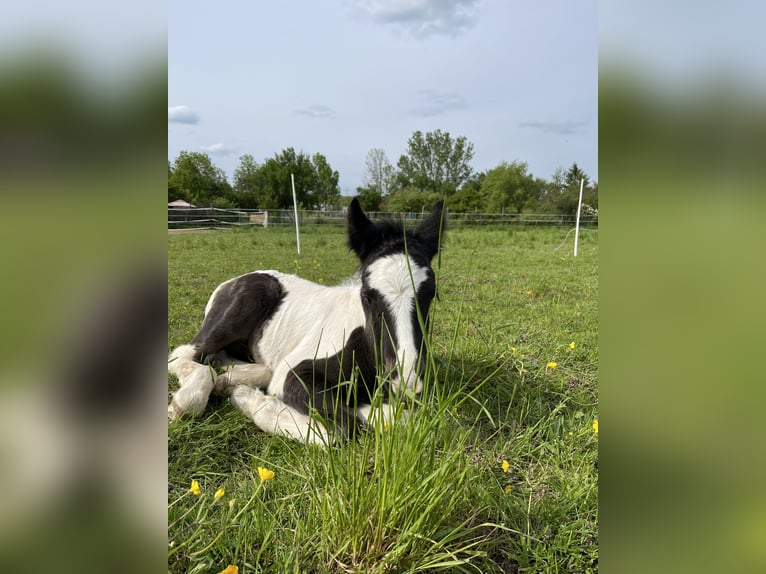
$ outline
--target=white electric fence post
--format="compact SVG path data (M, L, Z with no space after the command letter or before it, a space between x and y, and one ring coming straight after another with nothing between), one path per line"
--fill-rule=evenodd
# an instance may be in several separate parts
M574 245L574 257L576 257L578 252L579 229L580 221L580 216L582 204L583 187L584 183L584 178L581 178L581 183L579 195L578 205L576 217L576 227Z
M298 215L296 194L294 180L294 174L291 172L292 194L293 194L294 210L295 225L296 235L297 253L300 254L300 247L299 226Z

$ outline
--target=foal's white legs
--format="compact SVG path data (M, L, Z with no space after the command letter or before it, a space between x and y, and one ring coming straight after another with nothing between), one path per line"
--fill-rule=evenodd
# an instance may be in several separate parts
M238 384L265 389L271 380L271 371L266 366L236 360L223 353L219 354L218 366L228 367L224 373L216 376L215 371L208 365L201 364L195 361L196 347L187 344L179 346L170 355L168 370L177 376L180 388L175 392L168 408L168 418L174 420L184 415L198 416L203 412L212 390L222 394L229 394Z
M177 376L180 388L174 393L168 409L168 418L174 420L185 414L196 416L202 413L207 404L210 393L214 387L214 372L210 366L197 363L194 359L196 351L194 346L188 344L179 346L170 355L168 366L168 370Z
M244 385L264 390L268 387L272 377L272 373L270 369L263 365L232 360L225 372L216 377L215 386L216 393L229 395L233 388L239 385Z
M249 416L259 428L266 432L316 444L325 445L329 444L328 434L318 421L313 420L307 415L301 413L282 402L278 397L264 394L261 390L244 385L238 385L233 389L230 400L234 406Z

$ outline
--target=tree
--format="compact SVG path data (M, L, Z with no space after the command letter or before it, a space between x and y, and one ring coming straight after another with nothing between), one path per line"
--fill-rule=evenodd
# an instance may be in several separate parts
M568 188L574 184L575 184L579 187L582 178L584 181L584 187L587 187L589 184L589 178L580 168L575 161L565 175L565 179L566 187Z
M181 199L188 201L188 199L182 190L178 189L173 176L173 168L172 164L168 159L168 203L176 200Z
M247 209L273 209L277 207L277 199L264 184L264 177L260 170L261 166L257 163L251 155L247 154L240 157L240 164L234 172L234 186L235 196L238 206Z
M366 211L379 211L384 198L377 189L372 187L357 187L356 191L361 207Z
M470 162L473 157L473 145L463 136L453 139L449 133L438 130L424 134L419 131L414 132L408 142L408 153L400 157L398 164L397 182L401 188L412 187L449 196L456 192L472 173Z
M369 150L365 161L365 174L364 178L365 188L376 191L381 196L385 196L392 192L395 184L394 178L395 176L394 168L390 163L384 150L380 148L374 148Z
M315 174L315 183L311 195L313 202L313 206L319 209L335 207L340 196L339 177L339 172L331 168L325 156L319 153L315 153L312 157L312 164Z
M569 169L557 168L551 180L548 184L540 204L542 211L571 215L576 214L579 200L580 182L584 178L583 193L583 203L595 208L598 206L598 188L597 183L591 186L589 176L582 171L578 164L574 163Z
M317 152L311 157L302 151L298 152L290 147L259 164L249 155L243 155L240 159L240 165L234 172L235 190L235 199L241 207L267 209L290 208L293 204L291 174L294 176L297 202L302 206L312 208L332 207L337 205L340 197L339 173L331 168L325 156Z
M294 148L290 147L268 159L257 169L254 181L260 188L255 195L265 203L258 205L259 208L290 208L293 203L292 192L291 173L294 175L297 201L299 205L307 205L309 201L308 193L315 188L315 175L313 166L309 157L303 151L296 153Z
M272 186L276 184L276 188L272 187L278 199L280 208L288 208L293 205L292 194L292 186L291 173L294 177L297 203L305 207L311 204L309 195L316 187L316 177L314 167L309 156L302 151L296 152L291 146L266 162L272 169Z
M483 181L486 177L485 173L482 172L472 175L459 191L450 197L448 206L450 210L456 213L467 213L483 211L486 209L486 194L482 187Z
M420 212L424 210L430 210L440 197L438 193L425 191L414 188L406 188L397 191L389 195L385 200L385 206L386 210L394 212Z
M519 213L528 205L537 200L542 184L541 180L537 180L527 172L528 167L527 162L515 161L510 163L504 161L498 166L487 172L482 184L482 188L486 194L489 210L496 212L507 210Z
M229 206L233 204L233 196L232 189L226 178L225 173L219 168L215 166L207 154L198 152L181 151L169 172L168 189L176 191L184 199L198 206Z

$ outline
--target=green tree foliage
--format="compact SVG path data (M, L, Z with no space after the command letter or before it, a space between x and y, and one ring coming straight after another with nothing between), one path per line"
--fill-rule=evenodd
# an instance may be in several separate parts
M168 187L169 201L176 199L183 199L197 206L229 207L234 205L233 191L222 169L215 166L207 154L198 152L181 151L169 171ZM171 191L178 196L170 198Z
M279 208L289 208L293 205L291 173L294 177L297 202L302 207L311 206L308 195L315 185L315 176L310 157L302 151L296 152L294 148L290 147L270 158L262 166L266 173L266 180L265 184L269 192L277 198Z
M315 178L315 182L310 195L313 208L332 208L337 207L340 196L339 177L339 172L331 168L325 156L320 153L315 153L312 157L311 162L314 170Z
M185 196L183 192L176 187L175 180L173 177L173 168L172 164L168 159L168 203L180 199L189 200Z
M527 162L515 161L513 162L503 162L498 166L487 172L481 186L487 201L487 209L492 212L504 211L508 212L521 213L524 208L535 203L537 200L543 185L542 181L528 173L528 167Z
M407 154L401 156L398 162L397 182L400 188L412 188L449 196L455 193L472 174L470 163L473 157L473 145L463 135L453 139L449 133L438 130L424 134L420 131L415 131L409 140Z
M240 164L234 172L234 186L235 196L238 206L247 209L273 209L277 207L277 201L276 196L271 194L271 190L264 185L264 175L261 171L260 166L251 155L247 154L240 157Z
M460 190L450 197L448 206L451 211L458 213L485 212L486 208L486 197L482 185L487 174L481 172L473 174Z
M581 179L584 180L584 187L589 186L589 178L580 168L576 162L568 169L565 175L565 183L567 187L571 187L573 185L577 185L579 190Z
M383 196L375 187L357 187L356 191L361 207L366 211L380 211L383 200Z
M589 176L584 173L575 162L567 171L560 167L554 172L550 181L546 185L538 207L541 212L572 215L576 214L579 199L580 181L584 178L583 199L583 204L594 208L598 208L598 183L591 184Z
M311 157L302 151L297 152L291 147L269 158L259 165L250 155L243 155L234 175L237 202L241 207L265 209L289 208L293 205L291 175L294 174L297 203L302 207L314 209L324 207L335 207L340 196L339 173L331 168L324 155L317 153Z
M430 210L440 197L438 193L422 190L415 188L403 188L389 195L385 200L385 210L393 212L420 212L424 210Z

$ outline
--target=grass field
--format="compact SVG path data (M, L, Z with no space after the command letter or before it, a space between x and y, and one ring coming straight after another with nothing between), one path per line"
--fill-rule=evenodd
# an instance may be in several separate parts
M594 572L598 570L598 524L597 339L598 231L582 231L578 258L572 256L573 235L563 228L451 228L439 261L434 260L440 298L432 308L431 372L420 409L404 425L374 426L350 443L323 449L265 434L224 400L213 398L202 418L170 423L168 455L168 568L170 572L220 572L231 563L242 572ZM302 255L296 255L293 230L276 228L169 236L169 348L189 341L197 331L208 296L220 281L254 269L277 269L330 285L349 277L357 267L353 254L347 251L341 228L306 228L301 235ZM262 482L257 468L273 470L274 478ZM200 495L189 492L192 479L198 481Z

